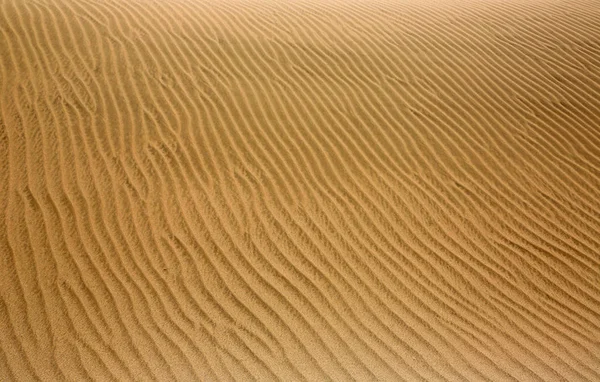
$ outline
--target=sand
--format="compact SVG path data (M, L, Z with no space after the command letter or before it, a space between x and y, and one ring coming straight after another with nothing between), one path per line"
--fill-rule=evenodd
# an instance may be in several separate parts
M600 381L600 2L584 0L314 0L0 0L0 381L443 381Z

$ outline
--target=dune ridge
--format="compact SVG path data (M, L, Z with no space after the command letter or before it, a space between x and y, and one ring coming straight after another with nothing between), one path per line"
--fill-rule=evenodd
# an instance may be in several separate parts
M600 23L600 5L592 1L508 0L391 1L155 0L4 0L0 1L0 375L1 381L179 381L256 380L311 381L464 381L600 381Z

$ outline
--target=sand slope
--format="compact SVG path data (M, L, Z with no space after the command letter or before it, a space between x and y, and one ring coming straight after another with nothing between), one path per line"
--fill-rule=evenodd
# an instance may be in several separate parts
M194 380L371 381L480 381L600 381L600 4L594 1L508 0L291 1L277 0L1 0L0 5L0 381L190 381Z

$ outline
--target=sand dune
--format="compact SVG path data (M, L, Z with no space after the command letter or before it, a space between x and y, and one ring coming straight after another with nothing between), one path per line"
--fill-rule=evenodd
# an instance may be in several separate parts
M208 381L227 380L250 381L439 381L600 381L600 4L594 1L508 0L289 1L279 0L1 0L0 5L0 381Z

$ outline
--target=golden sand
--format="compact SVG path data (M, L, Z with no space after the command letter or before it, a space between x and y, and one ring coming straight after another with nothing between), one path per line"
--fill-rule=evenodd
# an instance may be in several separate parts
M0 0L0 381L253 381L600 381L600 2L585 0L325 0Z

